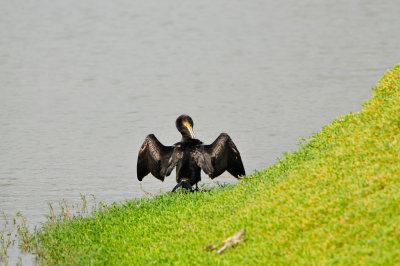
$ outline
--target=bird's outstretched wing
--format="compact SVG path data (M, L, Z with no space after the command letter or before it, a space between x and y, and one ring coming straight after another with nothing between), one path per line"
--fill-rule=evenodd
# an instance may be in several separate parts
M170 166L170 160L174 150L174 146L165 146L159 142L157 138L152 134L151 134L146 137L144 142L140 149L138 156L137 165L137 177L140 182L146 175L150 173L159 180L163 181L165 177L170 174L172 170Z
M203 145L203 150L198 151L204 155L197 154L197 158L196 163L202 168L205 173L209 175L212 179L220 175L225 171L227 171L235 177L237 178L242 175L245 175L245 170L241 158L240 154L236 146L229 136L225 133L221 133L217 139L213 143L209 145Z
M169 176L172 171L178 163L182 158L184 153L179 144L174 146L173 151L167 164L166 171L166 176Z

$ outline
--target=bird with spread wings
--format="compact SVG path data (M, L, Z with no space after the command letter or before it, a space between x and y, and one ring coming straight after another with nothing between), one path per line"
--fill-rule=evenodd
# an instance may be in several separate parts
M181 141L171 146L165 146L152 134L148 135L145 140L139 151L137 166L137 177L140 182L143 178L150 173L159 180L164 181L165 176L169 176L173 169L176 167L176 178L177 184L172 191L174 191L180 187L192 191L192 186L196 185L201 179L201 169L212 179L227 171L236 178L245 175L245 171L239 151L229 135L225 133L221 133L215 141L209 145L204 145L200 140L196 139L193 130L193 121L188 115L180 115L176 121L176 126L178 130L182 135Z

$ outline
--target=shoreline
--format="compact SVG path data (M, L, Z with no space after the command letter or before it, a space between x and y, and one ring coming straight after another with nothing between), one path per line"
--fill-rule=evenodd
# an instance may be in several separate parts
M400 244L400 231L395 228L400 222L400 197L396 195L400 184L400 137L399 133L400 83L400 63L382 77L375 89L372 98L365 102L361 111L339 117L303 142L297 150L286 154L274 164L263 170L257 171L245 177L239 184L187 194L183 193L167 193L156 196L152 199L138 199L103 207L86 217L56 220L44 226L30 237L29 248L39 255L41 261L50 264L65 263L82 264L105 263L147 264L152 263L183 264L227 264L242 263L261 264L294 263L298 264L321 263L394 263L400 261L397 248ZM224 240L242 229L246 230L244 241L220 254L214 251L202 251L203 247Z

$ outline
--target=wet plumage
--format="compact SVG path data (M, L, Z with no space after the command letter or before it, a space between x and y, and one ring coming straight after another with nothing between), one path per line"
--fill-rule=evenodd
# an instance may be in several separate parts
M137 177L140 182L143 178L150 173L162 182L167 175L168 177L176 166L176 179L177 183L173 191L180 187L191 190L194 184L197 189L197 184L201 179L201 169L212 179L227 171L236 178L245 174L245 172L239 151L229 136L225 133L221 133L217 139L211 145L204 145L200 140L196 139L193 130L193 121L188 115L180 115L176 121L176 126L178 130L182 135L181 141L171 146L165 146L152 134L148 135L140 149L138 157L137 168Z

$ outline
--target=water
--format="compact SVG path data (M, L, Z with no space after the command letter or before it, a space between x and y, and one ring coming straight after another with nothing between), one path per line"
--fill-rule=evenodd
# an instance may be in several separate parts
M378 2L369 0L347 1L178 1L74 0L8 1L4 0L0 12L0 209L11 216L20 210L32 226L45 220L44 215L48 213L48 203L65 199L70 202L80 201L80 193L96 195L97 200L109 203L143 196L136 174L136 159L139 148L147 134L154 133L164 145L176 143L181 138L174 125L177 116L185 112L193 117L196 136L206 143L212 142L220 132L228 132L240 150L247 174L273 163L283 152L296 149L299 137L308 137L337 116L361 109L361 103L372 96L371 89L387 68L391 68L400 58L399 12L400 6L395 0ZM149 175L142 183L145 190L152 193L171 190L175 184L174 173L163 183ZM226 174L215 181L234 182L234 178ZM25 264L30 264L31 260L25 258ZM204 175L203 181L210 182Z

